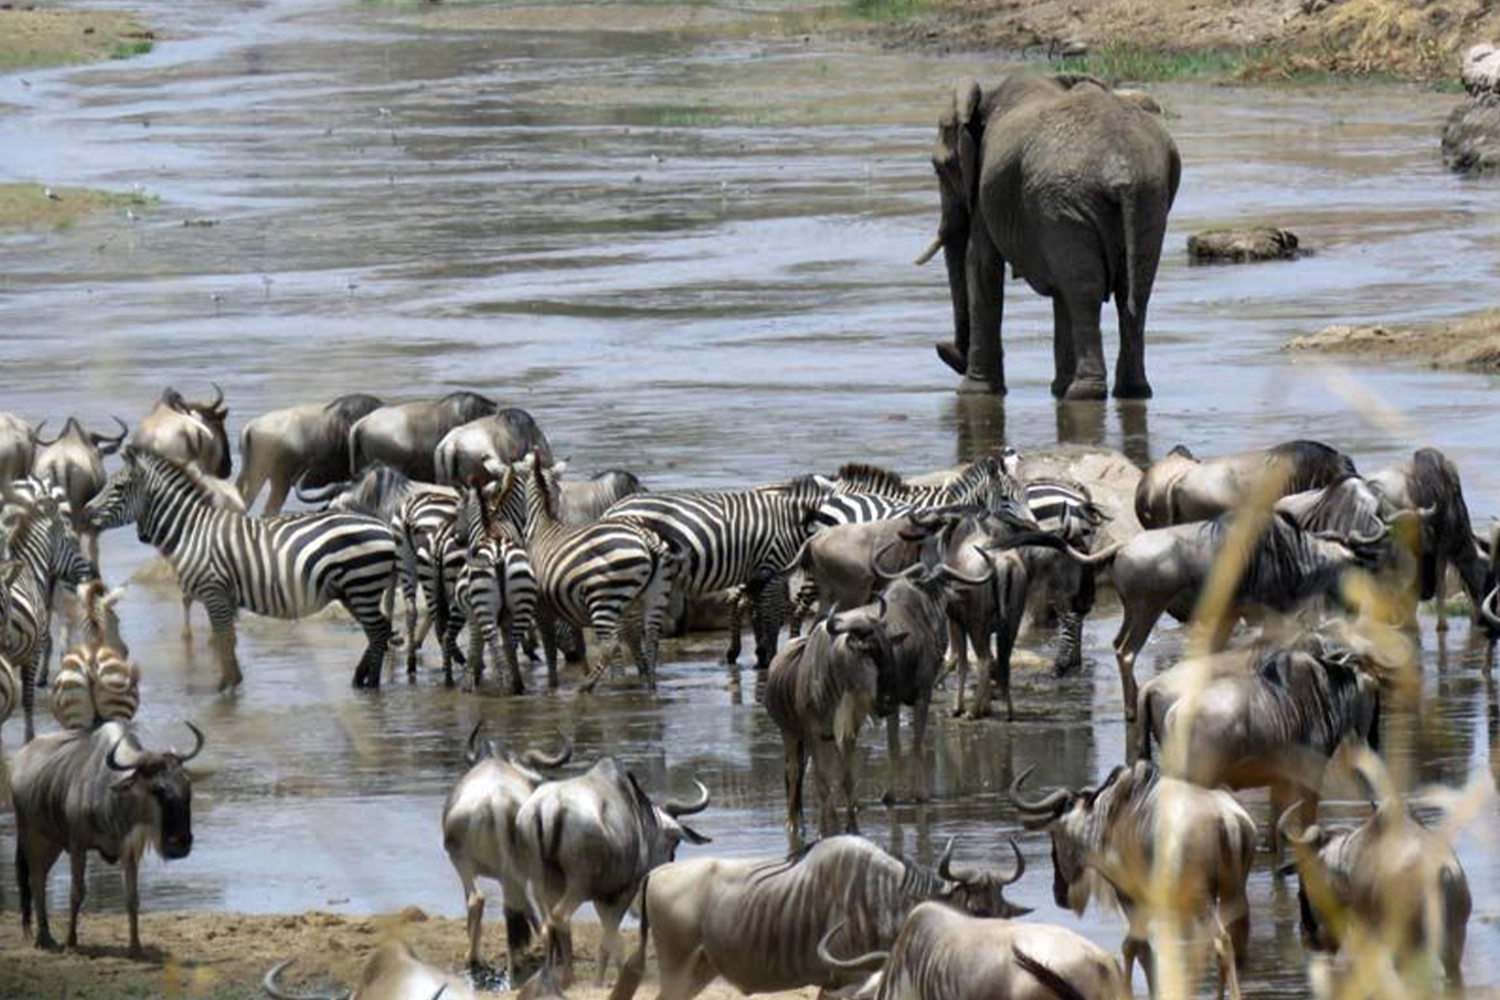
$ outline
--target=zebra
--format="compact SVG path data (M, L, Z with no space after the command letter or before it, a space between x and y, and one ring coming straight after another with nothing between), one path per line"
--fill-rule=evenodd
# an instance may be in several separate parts
M378 688L392 627L382 605L397 572L395 542L387 524L359 514L325 512L258 518L214 507L211 495L180 464L131 447L124 452L125 465L87 507L92 522L101 530L134 521L139 539L155 546L175 568L183 590L207 607L213 632L214 655L220 669L220 690L231 690L243 681L236 653L236 618L240 608L283 620L304 617L337 600L350 612L366 634L367 645L353 676L354 686Z
M84 555L73 532L66 501L59 489L34 478L15 482L4 490L5 510L0 526L5 530L9 555L23 564L8 590L8 608L0 648L19 671L25 724L25 739L29 742L34 736L35 689L50 656L53 607L59 583L71 588L100 577L96 566Z
M669 492L629 495L609 508L603 520L633 522L649 528L683 554L685 565L677 583L679 597L696 597L722 591L734 592L730 645L724 662L734 664L740 651L740 610L742 603L750 603L758 671L768 668L789 609L784 569L811 532L816 506L801 497L763 490L733 492Z
M519 463L518 469L524 477L525 521L525 549L531 561L537 584L539 624L544 646L550 687L556 688L557 623L562 620L578 628L593 627L600 649L598 663L590 669L581 690L590 692L618 654L627 610L639 609L643 646L635 653L649 685L654 689L659 637L673 582L682 558L670 543L633 518L608 518L585 525L567 525L558 516L556 479L564 463L544 469L534 451Z
M488 646L497 671L509 669L512 694L525 693L516 649L535 620L537 601L537 580L526 548L503 526L491 524L487 502L479 490L470 490L454 532L463 535L467 542L454 588L454 604L469 626L469 658L473 686L480 682L484 665L484 647ZM504 487L506 496L513 492L513 472L507 470L509 478Z
M433 588L440 586L441 570L434 560L433 536L451 529L458 513L459 499L458 492L447 487L413 490L400 505L390 522L401 567L400 580L406 607L405 623L408 677L416 674L419 649L434 621L430 613L438 599ZM423 627L418 630L419 594L426 594L429 615Z
M1060 630L1054 669L1058 674L1064 673L1082 666L1082 622L1092 608L1095 595L1093 568L1080 565L1062 552L1032 550L1043 571L1031 586L1032 619L1045 621L1056 618ZM1086 487L1076 481L1054 478L1037 478L1024 485L1025 503L1041 530L1060 536L1074 548L1086 552L1092 547L1097 528L1109 518L1094 504Z

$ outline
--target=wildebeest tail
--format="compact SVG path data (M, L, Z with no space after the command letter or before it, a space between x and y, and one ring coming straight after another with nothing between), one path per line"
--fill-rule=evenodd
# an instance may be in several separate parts
M642 880L640 907L640 942L638 947L622 966L619 976L609 995L609 1000L632 1000L643 978L650 923L648 890L650 878L649 874Z
M1146 761L1151 761L1153 733L1151 706L1151 692L1149 687L1143 687L1137 696L1137 708L1136 717L1141 728L1139 751L1139 759Z
M1086 1000L1085 995L1067 980L1044 964L1028 955L1018 945L1012 945L1012 952L1019 966L1036 979L1050 992L1062 1000Z
M15 867L17 884L19 889L20 905L23 928L30 928L32 909L32 895L29 864L21 838L18 836L15 851Z

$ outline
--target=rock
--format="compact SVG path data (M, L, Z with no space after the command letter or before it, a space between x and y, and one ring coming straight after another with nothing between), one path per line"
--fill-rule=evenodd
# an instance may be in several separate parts
M1458 173L1482 175L1500 170L1500 93L1483 93L1454 109L1446 122L1441 143L1444 163L1451 170Z
M424 922L429 919L427 914L419 907L412 905L404 908L398 912L397 917L398 921L402 923L409 923Z
M1468 49L1463 58L1461 77L1465 90L1472 95L1488 93L1500 93L1500 49L1488 44L1477 44Z
M1188 254L1194 261L1242 262L1295 259L1306 251L1299 250L1299 238L1291 231L1270 227L1253 227L1240 229L1227 228L1206 230L1189 236L1187 243Z

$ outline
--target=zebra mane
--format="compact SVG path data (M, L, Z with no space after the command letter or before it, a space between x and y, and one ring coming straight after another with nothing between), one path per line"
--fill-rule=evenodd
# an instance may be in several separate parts
M945 495L954 500L968 497L989 478L1003 475L999 461L991 455L971 464L945 487Z
M847 463L839 468L834 477L845 492L860 492L899 497L911 489L901 475L883 467L862 463Z
M548 477L549 469L544 468L536 452L530 454L532 462L526 473L532 477L532 482L539 499L542 510L548 519L560 521L561 517L558 508L558 497L554 491L556 486L555 480L549 483Z
M151 452L132 449L131 454L135 462L141 465L146 472L170 484L184 484L192 493L195 498L206 504L213 504L214 496L209 490L189 468L167 457Z

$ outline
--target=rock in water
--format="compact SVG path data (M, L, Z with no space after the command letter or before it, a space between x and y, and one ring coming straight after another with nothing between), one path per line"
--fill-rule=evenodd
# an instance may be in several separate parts
M1488 44L1479 44L1470 47L1464 55L1461 76L1464 88L1471 95L1477 96L1488 93L1500 93L1500 49Z
M1190 257L1198 261L1242 262L1294 259L1301 255L1298 237L1290 231L1272 227L1252 227L1239 229L1216 229L1206 230L1189 236L1187 246Z
M1442 139L1442 153L1445 165L1454 172L1468 174L1487 174L1500 170L1500 94L1484 93L1455 108L1447 120Z

